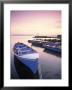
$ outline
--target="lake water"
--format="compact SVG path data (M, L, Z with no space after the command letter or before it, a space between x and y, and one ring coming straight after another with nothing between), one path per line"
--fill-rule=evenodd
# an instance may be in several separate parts
M21 42L31 47L36 50L39 54L39 60L38 58L40 66L42 75L42 79L61 79L61 56L56 55L49 52L45 52L44 49L44 48L37 47L35 46L31 46L31 43L27 43L29 42L27 41L32 39L32 36L11 36L11 74L15 74L13 76L17 78L18 78L17 72L15 70L14 63L13 54L13 50L12 49L15 43L20 42Z

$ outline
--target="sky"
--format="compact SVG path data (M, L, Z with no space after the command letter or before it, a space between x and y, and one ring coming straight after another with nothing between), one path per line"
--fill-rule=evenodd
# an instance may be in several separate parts
M57 10L36 10L32 11L34 10L30 11L32 10L28 10L26 11L11 11L10 14L10 24L11 28L10 26L11 30L11 35L56 35L61 34L61 11Z

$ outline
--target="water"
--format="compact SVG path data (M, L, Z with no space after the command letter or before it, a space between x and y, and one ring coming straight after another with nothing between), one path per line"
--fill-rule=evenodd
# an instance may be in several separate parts
M27 41L32 39L32 36L11 36L11 74L15 75L14 76L14 77L18 78L18 76L15 70L14 63L13 54L12 49L15 43L20 42L21 42L31 47L36 50L39 54L39 62L41 70L42 75L42 79L61 79L61 57L57 55L55 55L49 52L45 52L44 49L44 48L37 47L35 46L31 46L31 43L27 43L29 42Z

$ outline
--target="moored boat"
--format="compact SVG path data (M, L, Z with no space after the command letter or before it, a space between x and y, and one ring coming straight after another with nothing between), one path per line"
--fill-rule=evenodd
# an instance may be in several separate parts
M19 42L15 44L13 50L14 51L14 55L15 59L19 60L18 61L14 60L17 61L14 63L19 64L16 62L19 62L23 65L21 66L25 66L25 69L27 66L28 69L26 70L30 70L34 76L35 75L38 73L38 66L39 62L38 64L39 53L34 50L30 47L22 43L19 43ZM15 65L18 66L19 66L20 65ZM18 68L19 68L20 67L18 67ZM25 74L25 73L24 72L24 74ZM27 76L28 76L28 75L27 74Z
M44 44L43 47L47 50L49 50L57 53L61 53L61 43L60 42L56 42L56 43L51 42L47 44Z
M61 49L56 47L54 47L46 46L45 49L49 50L54 52L61 53Z

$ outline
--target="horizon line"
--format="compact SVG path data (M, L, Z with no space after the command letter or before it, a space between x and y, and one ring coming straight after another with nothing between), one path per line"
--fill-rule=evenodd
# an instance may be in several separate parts
M21 34L13 34L9 36L55 36L60 35L62 34L50 35L33 35L27 34L29 35Z

